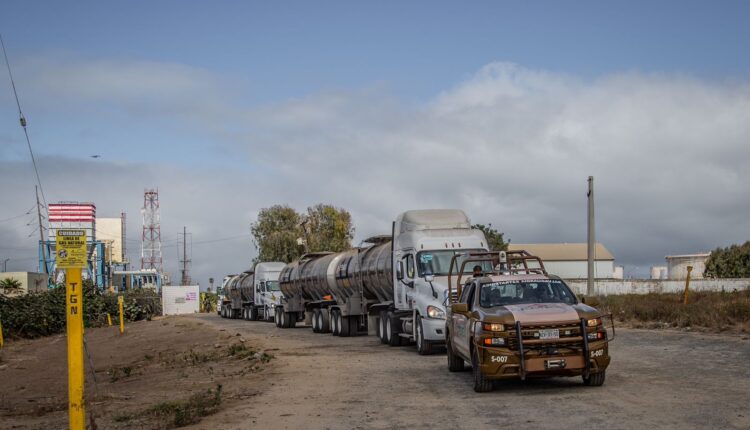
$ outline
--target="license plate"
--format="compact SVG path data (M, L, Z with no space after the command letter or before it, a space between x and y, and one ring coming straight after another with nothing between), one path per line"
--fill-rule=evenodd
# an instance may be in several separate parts
M539 330L539 338L543 340L546 339L559 339L559 329L541 329L543 330Z

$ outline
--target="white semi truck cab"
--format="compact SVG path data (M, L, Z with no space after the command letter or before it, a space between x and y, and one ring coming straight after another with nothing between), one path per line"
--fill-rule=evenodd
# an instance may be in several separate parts
M445 342L445 323L448 288L448 275L452 258L457 254L488 250L487 241L482 231L472 228L470 220L463 211L452 209L434 210L410 210L399 215L393 225L393 278L394 298L392 306L377 306L372 309L378 311L373 326L383 342L396 346L413 338L420 354L432 353L432 346Z
M264 320L272 320L275 312L276 307L280 305L283 298L283 294L280 290L279 283L279 274L286 264L281 262L262 262L255 265L254 290L254 305L257 309L257 315Z

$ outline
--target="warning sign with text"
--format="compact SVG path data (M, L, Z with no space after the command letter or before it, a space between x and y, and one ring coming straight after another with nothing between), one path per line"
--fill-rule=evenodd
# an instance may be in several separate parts
M56 236L56 267L60 269L85 268L87 264L86 230L72 229L58 229Z

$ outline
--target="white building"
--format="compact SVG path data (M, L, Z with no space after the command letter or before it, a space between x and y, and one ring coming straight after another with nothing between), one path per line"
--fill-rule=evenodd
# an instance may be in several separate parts
M565 279L577 279L588 278L588 252L586 243L557 243L535 244L519 244L511 243L508 250L523 250L541 258L548 273L559 276ZM615 277L614 257L602 244L597 243L595 247L595 278L602 279L611 279Z
M668 279L675 280L683 280L687 278L687 267L692 265L691 279L703 279L703 273L705 270L705 264L711 253L699 253L697 254L690 254L666 256Z

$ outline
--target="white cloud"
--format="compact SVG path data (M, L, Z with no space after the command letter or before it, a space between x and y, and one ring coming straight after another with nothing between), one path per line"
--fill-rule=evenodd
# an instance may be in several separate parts
M344 207L353 213L358 238L388 232L394 215L409 208L462 207L476 222L491 223L517 242L552 241L585 242L586 177L596 176L598 237L622 264L644 266L661 263L666 253L701 251L749 239L750 179L746 165L750 157L750 84L746 81L715 83L684 76L624 74L589 81L505 63L489 64L472 77L418 107L404 103L381 88L320 93L295 100L247 109L216 96L216 76L184 66L138 63L134 66L87 66L82 69L109 76L96 81L99 90L78 96L81 104L117 99L137 105L157 91L168 120L204 131L236 159L247 159L247 166L217 171L185 166L93 164L69 160L45 160L88 172L82 175L46 172L49 199L94 200L102 213L126 210L130 216L130 236L138 238L138 214L144 186L160 186L165 237L174 237L184 224L195 233L194 241L245 234L258 209L282 202L302 210L313 203L324 202ZM247 239L195 246L194 271L198 280L240 270L254 253ZM12 204L0 209L0 218L27 210L26 190L33 189L30 175L18 166L9 169L5 162L0 178L23 177L24 186L0 192ZM142 86L131 92L109 80L117 78ZM191 121L206 114L206 100L211 100L212 121ZM20 244L25 238L0 233L8 241ZM167 71L160 77L144 78L153 69ZM74 88L86 84L69 75Z

